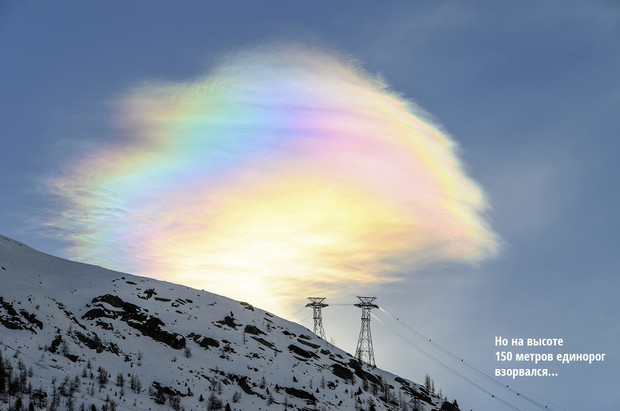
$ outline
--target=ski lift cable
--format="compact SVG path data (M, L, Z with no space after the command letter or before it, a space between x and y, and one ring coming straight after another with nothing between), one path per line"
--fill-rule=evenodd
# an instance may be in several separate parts
M45 369L49 369L48 365L43 364L41 359L37 359L25 353L21 352L20 352L19 348L15 348L8 344L4 342L0 341L0 346L3 346L14 351L20 355L25 357L31 360L40 368Z
M463 367L489 380L517 396L530 402L534 405L542 409L552 410L544 403L547 403L561 411L561 407L533 393L520 389L513 388L511 385L503 383L487 373L453 354L447 350L435 343L429 338L425 336L402 321L398 317L379 306L379 310L396 320L400 324L411 332L431 347L436 350L439 355L455 361ZM330 303L329 306L354 306L354 303ZM382 323L386 325L373 314L370 314L375 318ZM421 347L415 346L417 348L422 351ZM407 337L399 336L403 339ZM427 352L423 354L429 355Z
M500 381L482 370L467 362L462 358L453 354L430 339L405 323L393 314L381 307L378 309L394 319L400 324L428 344L446 356L455 361L462 366L474 372L518 396L543 409L552 409L547 405L542 402L551 404L556 408L560 409L560 407L534 394L521 389L517 389ZM539 401L531 397L536 397Z
M412 341L404 336L393 328L371 313L372 317L374 318L382 324L386 325L389 329L406 343L415 348L430 359L446 369L453 374L459 377L488 395L492 398L502 403L506 406L515 410L520 411L520 409L494 394L493 392L489 391L480 385L468 378L423 349Z
M455 361L462 366L467 369L474 372L518 396L528 401L542 409L551 409L545 403L551 404L556 408L560 409L560 407L534 394L501 382L492 376L462 359L435 343L429 338L425 336L403 322L397 317L383 309L382 311L394 318L397 322L406 328L432 347L438 350L442 354ZM537 400L531 397L537 398Z
M494 383L511 392L518 396L522 397L531 402L537 406L545 409L549 409L549 406L543 403L547 403L559 409L562 408L543 398L531 393L504 383L498 380L492 376L457 356L435 343L430 339L400 320L400 318L388 312L386 309L379 308L385 313L393 318L400 324L420 338L422 338L425 342L439 350L463 366L471 370L488 379ZM540 401L537 401L529 397L534 397Z
M381 323L385 325L395 334L408 344L412 346L421 352L430 359L446 369L450 372L466 381L486 394L502 403L506 406L515 410L520 411L518 408L499 397L494 394L449 366L407 338L372 313L371 316ZM349 303L330 303L330 306L352 306L355 304ZM384 311L388 314L386 311L379 307L379 309Z

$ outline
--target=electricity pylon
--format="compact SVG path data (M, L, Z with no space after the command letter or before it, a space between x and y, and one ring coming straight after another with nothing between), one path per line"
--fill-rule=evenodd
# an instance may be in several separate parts
M375 368L375 361L370 325L370 312L372 308L380 308L373 303L376 297L362 297L358 296L360 303L353 305L362 309L361 326L355 356L361 361L365 362Z
M311 302L306 305L306 307L313 307L314 330L313 330L316 335L326 340L322 319L322 314L321 309L329 305L322 302L327 298L319 297L307 297Z

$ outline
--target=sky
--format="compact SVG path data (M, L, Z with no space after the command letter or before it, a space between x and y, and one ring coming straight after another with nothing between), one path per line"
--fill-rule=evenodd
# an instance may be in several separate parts
M620 334L617 265L614 258L618 250L617 128L620 105L620 50L620 7L612 2L470 2L466 4L442 2L187 2L181 5L158 1L44 4L0 2L0 137L3 159L0 165L0 232L44 252L109 268L181 283L247 301L312 328L312 312L304 306L310 293L328 297L323 313L326 337L353 353L360 326L356 295L377 296L372 327L377 366L422 383L425 373L464 409L511 409L489 392L522 410L537 409L534 404L438 355L414 330L488 375L498 368L536 368L535 363L498 363L495 353L607 353L604 363L545 364L557 377L497 378L552 409L614 409L620 407L620 395L616 390ZM564 347L497 347L497 338L563 338ZM420 347L445 363L448 369L422 352Z

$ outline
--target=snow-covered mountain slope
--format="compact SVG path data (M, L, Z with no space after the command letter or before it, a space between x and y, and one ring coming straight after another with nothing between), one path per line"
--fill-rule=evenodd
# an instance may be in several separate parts
M43 254L9 238L0 237L0 410L18 406L33 409L120 409L153 410L165 409L298 410L426 410L459 410L456 406L430 393L423 386L359 362L351 355L321 339L304 327L275 316L246 303L179 285L112 271Z

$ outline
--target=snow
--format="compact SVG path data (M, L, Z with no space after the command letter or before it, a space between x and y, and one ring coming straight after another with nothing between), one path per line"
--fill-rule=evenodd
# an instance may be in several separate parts
M234 410L308 409L343 410L370 409L372 402L377 410L413 410L413 393L428 400L420 402L420 410L440 409L444 401L434 395L426 396L424 387L385 371L361 364L351 355L315 335L309 329L242 302L183 286L70 261L44 254L14 240L0 236L0 320L0 353L18 372L18 361L23 362L25 370L32 370L29 380L34 390L40 388L47 393L47 406L58 404L58 409L89 407L141 410L178 409L207 409L218 401ZM36 405L33 393L19 394L26 408L31 400ZM100 367L109 373L109 381L100 384L98 379ZM0 393L0 409L8 409L8 395ZM141 390L132 390L129 384L131 378L140 380ZM64 388L65 395L54 401L54 389ZM72 396L66 391L71 382L76 386ZM123 389L117 383L118 374L123 374Z

